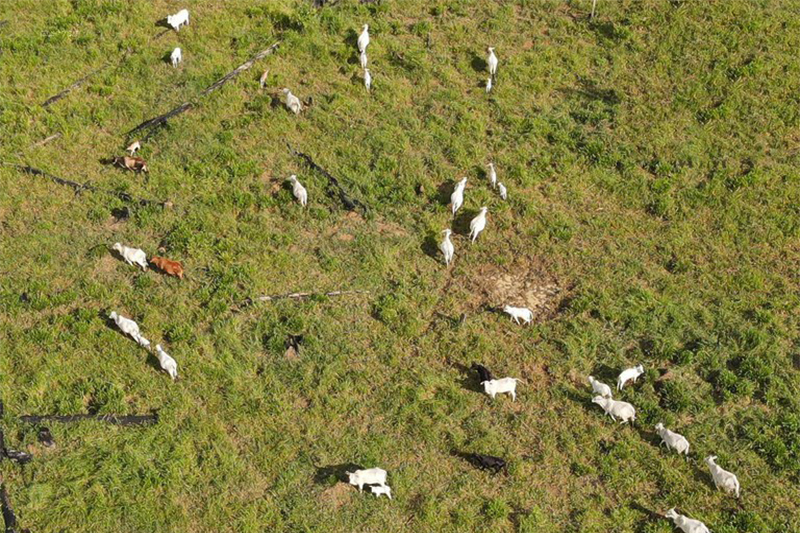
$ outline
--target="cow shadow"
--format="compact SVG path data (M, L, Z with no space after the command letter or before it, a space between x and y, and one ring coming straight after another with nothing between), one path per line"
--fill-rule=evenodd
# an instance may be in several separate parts
M479 378L477 372L465 365L460 363L453 363L453 365L462 375L459 383L463 389L482 394L485 391L479 382Z
M453 227L452 229L455 234L468 237L470 232L470 221L478 215L480 211L476 209L464 209L463 207L457 212L453 222Z
M443 257L439 249L439 245L434 234L430 234L425 237L420 247L421 251L426 255L440 263Z
M170 51L165 54L161 58L163 62L164 62L170 66L172 66L171 56L172 52L173 51Z
M475 468L484 471L494 474L501 472L506 472L507 465L500 469L487 468L482 464L480 459L476 453L469 453L456 450L451 450L450 454L466 462Z
M343 482L350 482L346 472L354 472L363 469L363 467L354 463L341 463L343 464L316 467L316 472L314 476L315 483L320 484L329 484L332 479Z
M435 199L437 203L447 206L450 204L450 199L453 192L455 188L455 183L450 181L446 181L438 185Z
M488 75L488 64L485 58L475 55L471 61L471 65L472 69L476 72L484 72Z
M619 369L613 368L605 364L598 364L593 367L591 375L602 382L608 384L613 389L615 389L617 377L619 373Z

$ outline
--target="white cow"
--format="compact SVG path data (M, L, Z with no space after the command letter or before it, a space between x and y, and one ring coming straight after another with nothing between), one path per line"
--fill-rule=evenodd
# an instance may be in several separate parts
M487 80L485 89L487 93L490 93L492 89L492 77L489 77Z
M503 200L507 200L507 190L503 183L499 182L497 187L500 195Z
M443 230L444 235L445 235L443 240L438 247L443 254L447 267L452 262L454 255L454 246L450 238L451 233L452 233L450 229Z
M366 49L370 42L370 39L368 29L368 24L364 24L362 32L359 37L357 43L358 49L360 53L365 53Z
M716 487L734 495L738 499L740 491L740 485L737 477L731 472L725 470L715 463L717 456L708 456L705 460L709 467L712 478Z
M160 344L156 344L156 351L157 355L161 368L167 372L174 381L178 378L177 367L177 361L164 351Z
M358 486L360 492L362 490L364 485L386 485L387 473L385 470L376 467L374 468L358 470L354 472L346 472L349 477L349 482L351 485Z
M291 92L288 88L284 88L283 92L285 95L285 104L287 108L291 110L294 114L298 115L302 110L302 106L300 100L294 95Z
M375 485L370 487L371 492L377 496L375 497L380 497L380 495L384 494L390 499L392 499L391 492L391 488L387 485Z
M665 428L663 424L659 423L655 427L662 440L661 444L665 444L668 449L674 449L679 454L683 453L684 455L688 456L690 446L688 441L684 436Z
M128 264L140 266L142 270L146 270L148 266L146 254L143 250L137 248L133 248L125 246L120 243L115 243L112 248L117 251Z
M593 392L600 396L608 398L612 398L612 391L610 386L597 380L593 376L589 376L588 380L592 386Z
M143 337L140 332L138 324L132 320L117 314L116 312L112 312L109 316L110 319L114 321L118 328L124 333L128 335L143 347L149 349L150 345L150 341Z
M616 401L610 398L605 398L601 396L595 396L592 401L601 406L608 415L609 415L615 422L618 416L623 424L635 420L635 408L629 403L620 401Z
M623 370L618 377L617 384L617 389L621 391L623 387L627 382L632 380L635 383L637 379L640 375L644 373L643 366L640 365Z
M167 24L173 28L174 30L179 31L181 26L189 24L189 13L187 9L183 9L174 15L167 16Z
M126 151L132 156L138 151L141 147L140 141L136 141L127 147Z
M484 385L485 393L489 395L494 399L498 393L509 393L512 397L512 401L515 401L516 397L516 388L517 382L521 382L521 380L517 378L505 377L507 378L496 379L480 382Z
M674 507L666 512L665 517L673 520L674 524L685 533L710 533L710 531L706 525L701 521L689 518L676 512Z
M494 52L493 46L488 48L489 55L487 59L487 63L488 65L490 76L494 77L496 74L498 63L497 57Z
M364 68L364 83L365 87L368 92L371 90L372 78L370 72L368 68Z
M503 307L503 311L511 316L514 321L518 324L520 324L519 320L522 319L525 324L530 324L532 320L533 316L532 312L529 308L521 307L514 307L507 305Z
M298 201L300 202L301 206L306 207L307 203L307 191L305 187L298 181L296 175L291 175L289 180L292 184L293 188L293 194Z
M470 225L470 233L471 241L474 243L480 233L485 229L486 223L486 216L488 211L488 207L482 207L479 213L476 217L471 220Z
M368 57L365 50L360 52L360 64L362 69L366 69L368 64Z
M182 61L182 52L180 47L176 47L173 51L170 56L171 63L173 67L177 67Z
M451 195L452 212L454 216L463 204L463 197L467 179L465 176L464 178L457 183L453 192Z
M489 170L488 176L492 187L496 187L497 179L497 175L496 170L493 163L491 162L488 164Z

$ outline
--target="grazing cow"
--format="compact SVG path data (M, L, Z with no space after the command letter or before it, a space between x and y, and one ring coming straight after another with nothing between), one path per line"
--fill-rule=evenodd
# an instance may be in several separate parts
M725 470L715 463L717 456L708 456L705 460L708 466L716 488L732 494L737 498L739 497L740 489L740 485L737 477L731 472Z
M524 323L529 324L531 323L533 317L533 313L530 309L522 307L513 307L509 305L505 305L503 309L504 312L510 315L516 324L520 324L519 320L522 319Z
M143 270L147 270L147 260L145 252L141 249L128 247L123 245L120 243L115 243L112 248L117 251L128 264L140 266Z
M183 279L184 271L182 264L180 262L171 260L160 256L154 256L150 259L150 263L157 267L163 272L169 275Z
M479 454L466 454L465 457L476 467L483 470L492 470L495 474L506 468L507 464L505 460L499 457Z
M498 65L498 61L497 57L494 52L494 47L488 47L489 55L487 59L487 63L489 71L491 77L495 77Z
M507 190L503 183L501 182L499 183L498 184L498 189L500 196L503 200L507 200Z
M299 115L302 109L301 101L294 95L291 92L287 87L282 90L285 95L285 104L287 108L291 110L294 114Z
M183 9L174 15L169 15L167 18L167 24L172 27L175 31L179 31L180 27L189 24L189 13L187 9Z
M362 69L366 69L368 64L368 57L365 50L360 53L360 64Z
M618 377L617 384L617 389L621 391L623 387L627 382L632 380L635 383L637 379L640 375L644 373L643 366L639 365L624 370Z
M512 403L516 398L516 394L515 390L518 381L521 382L521 380L517 378L506 377L505 378L489 380L481 382L485 389L485 393L489 395L494 399L498 393L509 393L512 397Z
M173 51L170 56L171 63L173 67L177 67L182 61L182 52L180 47L176 47Z
M112 312L109 316L110 319L114 321L118 328L124 333L128 335L143 347L149 349L150 345L150 341L143 337L140 333L138 324L132 320L117 314L116 312Z
M384 494L390 499L392 499L391 492L391 488L387 485L375 485L370 487L371 492L377 496L375 497L380 497L380 495Z
M490 77L487 79L486 86L486 93L490 93L492 89L492 77Z
M132 156L138 151L141 147L140 141L136 141L127 147L126 151Z
M359 37L357 43L358 49L360 53L365 53L366 49L370 42L370 39L368 29L369 28L368 24L364 24L362 32Z
M458 210L463 204L463 196L467 180L466 176L456 184L454 191L451 195L452 212L454 216Z
M307 203L307 191L305 187L298 181L296 175L292 175L288 178L293 187L293 194L297 200L298 200L302 207L306 207Z
M666 512L665 517L673 520L675 526L679 528L685 533L710 533L710 531L704 523L698 520L689 518L676 512L674 507Z
M616 401L610 398L605 398L601 396L595 396L592 401L601 406L608 415L609 415L615 422L618 416L623 424L635 420L635 408L629 403L620 401Z
M142 172L146 173L149 171L146 163L143 158L139 157L129 156L124 156L120 157L116 157L113 162L118 166L122 168L136 172Z
M665 444L668 449L674 449L679 454L683 453L684 455L688 456L690 446L688 440L683 436L670 430L665 428L663 424L659 423L654 427L662 439L660 444Z
M493 163L491 162L488 164L489 170L488 176L492 187L496 187L497 181L497 174Z
M370 72L368 68L364 68L364 84L367 91L369 92L371 89L372 78Z
M349 478L349 482L351 485L358 486L360 492L362 490L364 485L386 485L387 473L385 470L376 467L374 468L358 470L354 472L346 472Z
M452 262L454 254L454 246L450 238L451 233L452 233L450 229L443 230L444 235L445 235L443 240L438 247L443 254L447 267Z
M156 344L156 351L157 355L161 368L169 374L172 380L176 380L178 378L177 367L177 361L164 351L160 344Z
M477 363L472 363L471 369L477 372L479 379L479 383L481 383L494 380L491 373L486 367L482 365Z
M471 220L470 225L470 237L472 242L474 243L480 233L485 229L486 223L486 217L488 209L487 207L482 207L479 213L476 217Z
M588 376L588 380L592 386L593 392L600 396L610 398L612 397L612 391L609 385L603 383L596 379L592 376Z

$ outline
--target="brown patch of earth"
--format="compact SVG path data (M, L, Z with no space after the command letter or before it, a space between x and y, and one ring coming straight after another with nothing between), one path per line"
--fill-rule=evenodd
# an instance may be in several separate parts
M337 509L349 502L352 496L352 488L350 485L343 483L336 483L336 484L320 493L319 498L320 502Z

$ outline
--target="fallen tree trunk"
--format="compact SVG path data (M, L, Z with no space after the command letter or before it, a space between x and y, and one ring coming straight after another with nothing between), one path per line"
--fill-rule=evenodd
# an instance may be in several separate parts
M68 94L73 90L77 88L94 75L110 66L110 63L107 63L102 66L92 71L72 84L68 87L57 94L47 99L42 105L43 107L47 107L66 96Z
M349 196L336 178L325 169L316 163L311 156L302 152L295 150L287 141L287 147L292 154L304 160L307 165L321 174L328 179L332 187L338 192L339 198L347 210L353 211L357 208L361 208L365 213L369 210L362 202Z
M102 189L90 184L80 183L65 179L48 173L36 168L25 165L1 162L0 164L17 168L18 170L29 174L46 178L59 184L71 187L77 193L84 191L99 192L115 196L125 201L135 203L143 206L152 205L164 207L172 204L168 201L160 201L141 198L132 195L126 192Z
M5 533L16 533L17 522L15 514L11 506L6 488L4 483L0 483L0 506L5 527Z
M158 418L157 414L139 415L119 415L109 414L105 415L83 414L76 414L72 415L31 415L21 416L20 421L35 424L45 421L53 421L63 423L68 423L86 420L93 420L105 422L116 425L125 426L142 425L157 422Z
M232 79L252 67L254 63L272 53L280 44L275 42L272 46L256 54L246 62L227 74L205 89L198 94L198 98L205 96L219 88ZM190 101L182 104L161 115L154 117L143 122L128 132L128 136L140 130L163 124L168 120L193 108L197 103Z
M246 299L242 304L243 307L249 306L255 302L266 302L284 299L302 299L326 296L324 297L353 295L366 294L370 294L370 291L366 290L338 290L322 293L300 292L277 295L267 295Z

